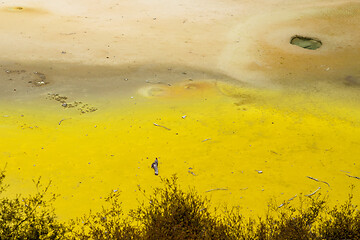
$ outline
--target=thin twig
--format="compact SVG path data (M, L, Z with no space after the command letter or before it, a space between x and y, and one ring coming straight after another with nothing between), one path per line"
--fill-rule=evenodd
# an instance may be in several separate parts
M208 138L201 141L204 142L212 139L210 138Z
M283 207L286 203L287 202L283 202L282 204L277 207L279 208Z
M156 126L161 127L165 129L170 131L171 129L168 128L164 126L154 123L152 123Z
M307 195L304 195L308 197L309 197L317 193L317 192L322 188L320 187L312 193Z
M225 188L214 188L216 189L211 189L204 192L208 192L221 190L229 190Z
M315 181L324 183L328 185L330 187L329 183L328 183L324 181L319 180L315 178L308 176L306 177Z
M61 125L61 123L65 120L70 119L72 118L64 118L66 119L62 119L59 121L59 125Z
M40 180L41 176L38 180L37 184L36 182L36 187L38 192L35 198L35 200L30 198L29 197L29 201L34 200L36 204L29 214L15 226L14 231L17 232L17 231L20 226L21 225L31 217L37 209L39 205L43 203L42 199L43 199L50 186L52 182L53 181L49 181L49 183L45 188L42 193L39 193L39 188Z
M72 32L68 33L59 33L62 35L73 35L77 33L75 32Z
M295 196L289 199L288 201L292 201L293 199L297 197L297 195L295 195Z
M297 195L295 195L295 196L291 198L286 202L285 202L278 206L280 207L277 208L280 208L286 204L290 203L290 201L291 201L297 197Z
M354 176L347 174L345 174L349 177L355 178L360 180L360 177Z

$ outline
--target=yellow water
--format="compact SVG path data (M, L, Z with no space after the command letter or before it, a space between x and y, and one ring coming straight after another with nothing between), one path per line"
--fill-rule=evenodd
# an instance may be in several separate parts
M269 201L275 201L277 205L296 195L309 194L322 187L316 194L329 194L330 205L346 200L350 184L356 185L354 195L359 194L360 180L345 175L360 176L359 163L360 107L348 99L339 100L336 96L306 91L293 92L270 89L254 89L226 84L215 80L189 82L185 80L171 86L144 87L128 96L112 96L102 100L98 98L87 98L87 104L96 107L98 111L82 114L76 108L65 108L58 102L43 96L25 103L2 102L0 114L1 138L1 163L6 166L6 181L10 186L6 194L10 196L19 193L26 195L35 191L35 187L31 180L41 176L44 184L52 180L50 191L60 195L55 203L56 212L62 221L101 207L104 198L114 189L122 192L121 198L125 210L136 207L144 198L137 190L139 185L148 192L154 187L159 186L160 178L177 174L182 188L195 187L201 195L211 197L213 206L240 206L246 215L264 214ZM155 176L150 166L156 156L159 160L159 176ZM330 187L324 183L311 180L307 176L329 183Z

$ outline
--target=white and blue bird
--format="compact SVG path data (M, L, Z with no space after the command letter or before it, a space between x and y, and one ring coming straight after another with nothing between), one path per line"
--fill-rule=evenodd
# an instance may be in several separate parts
M152 167L155 171L155 175L158 175L158 160L157 157L153 163L152 162L151 169Z

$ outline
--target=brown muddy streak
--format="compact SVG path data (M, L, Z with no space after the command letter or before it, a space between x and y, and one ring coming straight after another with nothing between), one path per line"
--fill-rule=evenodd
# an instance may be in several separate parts
M29 63L16 63L12 64L4 63L0 64L0 94L0 98L5 100L16 99L22 99L26 100L43 97L49 93L53 93L64 94L69 97L84 98L91 96L93 98L126 97L136 93L139 88L152 85L166 85L170 87L175 83L186 80L195 81L206 79L210 79L229 82L237 82L237 81L223 74L209 71L209 70L177 65L163 64L155 64L147 63L141 64L112 66L92 65L46 62L33 62ZM42 80L45 84L37 84Z

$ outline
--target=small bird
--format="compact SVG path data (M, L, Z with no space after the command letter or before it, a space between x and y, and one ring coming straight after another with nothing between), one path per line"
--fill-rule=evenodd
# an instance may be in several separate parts
M155 171L155 175L158 175L158 160L157 157L153 163L152 162L151 169L152 167Z

